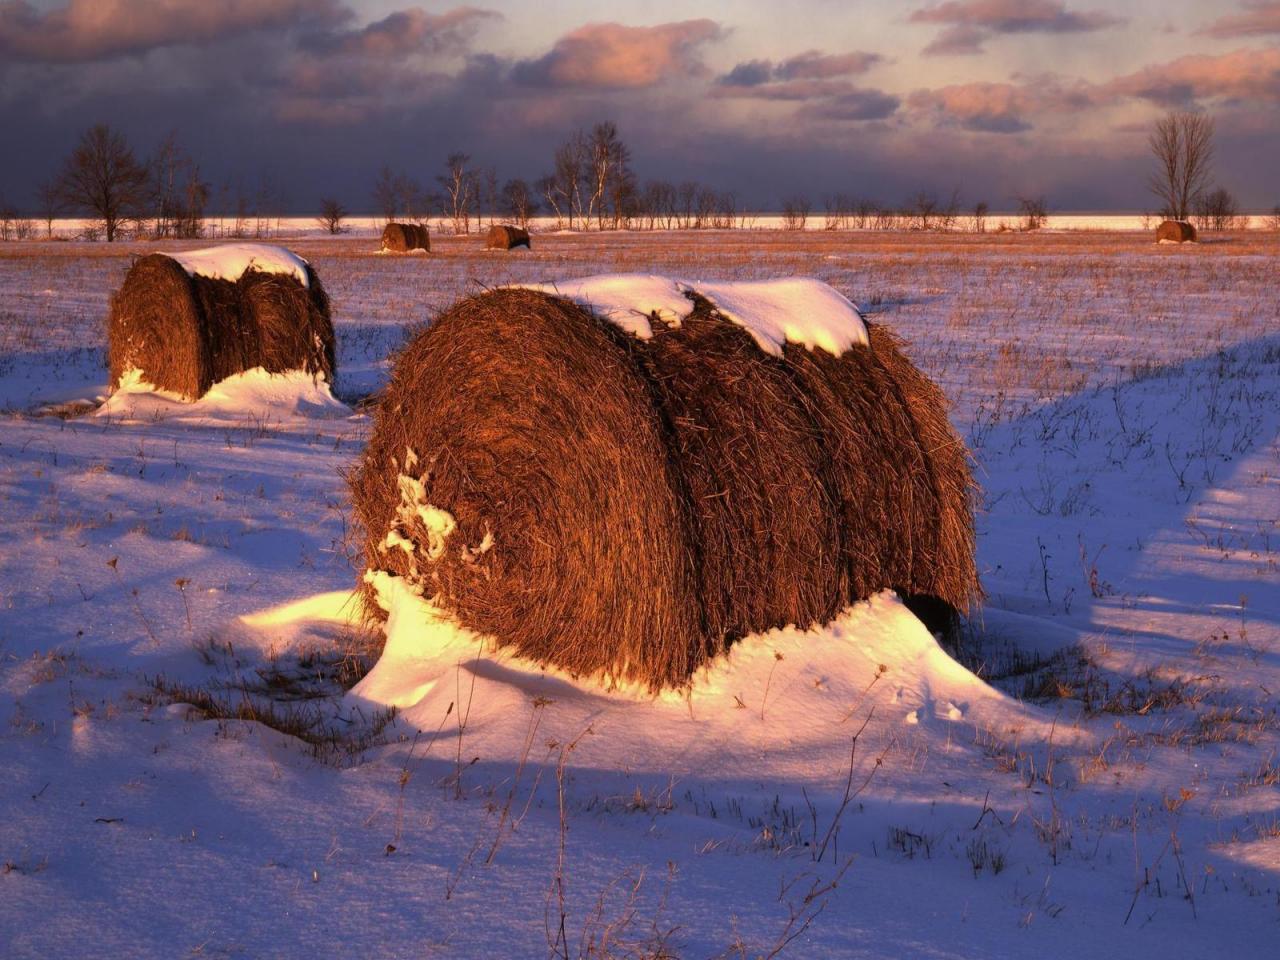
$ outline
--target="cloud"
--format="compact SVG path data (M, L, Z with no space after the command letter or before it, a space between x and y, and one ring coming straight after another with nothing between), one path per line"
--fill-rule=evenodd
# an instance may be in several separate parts
M349 19L352 13L336 0L222 0L216 3L205 0L69 0L65 7L41 11L25 0L0 1L0 53L17 61L63 63L87 62L140 54L159 48L182 45L205 45L259 30L336 25Z
M914 11L908 19L914 23L938 24L946 27L923 52L927 55L970 55L982 52L982 44L992 34L1048 33L1055 34L1093 32L1126 22L1124 18L1118 17L1103 10L1078 11L1068 10L1062 0L949 0L943 3Z
M828 55L816 50L810 50L782 61L776 68L776 76L782 80L803 79L825 79L865 73L884 59L877 53L856 51L844 54Z
M810 50L776 63L772 60L762 59L740 62L714 82L719 86L734 88L754 88L777 81L812 80L826 80L864 73L885 59L880 54L866 52L853 52L844 54L828 55L816 50Z
M1232 38L1280 34L1280 3L1275 0L1248 0L1244 5L1245 12L1224 16L1210 24L1200 32L1207 35L1219 38Z
M636 89L654 86L668 78L703 74L705 70L700 59L701 47L724 36L721 27L712 20L700 19L637 28L616 23L591 23L576 29L560 38L545 56L517 64L511 76L518 82L532 86L604 89Z
M856 88L807 106L801 110L800 115L805 118L822 121L857 122L885 120L897 112L901 103L900 98L879 90Z
M983 44L989 35L984 31L968 25L960 24L945 28L923 51L926 56L945 55L976 55L983 53Z
M1103 100L1097 87L1080 81L1066 82L1053 75L1023 78L1018 82L971 82L915 91L908 97L908 106L915 117L931 120L935 126L953 126L974 132L1003 134L1020 133L1032 128L1034 119L1050 115L1072 114L1096 106Z
M1149 66L1101 85L1099 89L1107 95L1135 97L1163 105L1175 106L1213 99L1280 103L1280 46L1261 49L1241 49L1218 55L1189 55L1161 65Z
M1090 32L1123 23L1124 19L1100 10L1082 12L1068 11L1061 0L949 0L943 4L914 11L909 19L913 22L964 25L983 28L998 33L1021 33L1040 32L1051 33Z
M501 19L501 15L493 11L470 7L459 7L440 14L431 14L420 8L411 8L393 13L361 29L320 33L309 38L308 45L318 52L342 53L371 57L399 57L421 52L440 54L464 51L485 21Z

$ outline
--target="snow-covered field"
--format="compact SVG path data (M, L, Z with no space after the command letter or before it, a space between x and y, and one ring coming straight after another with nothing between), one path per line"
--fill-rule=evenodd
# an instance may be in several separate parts
M0 886L0 957L430 957L1268 957L1280 930L1280 247L1274 234L1236 234L1180 249L1135 233L940 236L731 233L536 236L532 252L484 253L475 238L434 237L430 256L376 256L368 237L298 241L331 295L339 345L338 405L305 382L231 382L195 406L135 396L92 409L105 389L104 316L137 244L0 244ZM888 594L850 609L832 626L749 637L682 696L605 691L520 662L444 625L430 650L395 645L352 694L342 693L372 662L370 637L350 621L358 548L343 481L370 428L359 404L385 377L389 352L454 298L483 287L636 271L705 280L817 277L906 338L912 358L947 389L982 485L978 559L987 596L958 663Z

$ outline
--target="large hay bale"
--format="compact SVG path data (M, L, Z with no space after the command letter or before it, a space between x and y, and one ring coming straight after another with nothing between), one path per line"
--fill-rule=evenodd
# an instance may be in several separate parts
M583 674L608 669L663 685L681 683L706 656L694 584L693 545L676 496L664 427L650 399L649 385L624 348L623 335L570 304L531 291L499 290L454 305L401 352L376 415L376 425L352 487L355 512L366 532L366 566L409 577L475 630L500 637L523 655ZM449 511L458 526L441 544L426 504Z
M365 530L367 567L405 577L468 627L514 646L520 654L581 674L601 672L657 687L683 684L694 670L746 633L829 620L845 605L888 588L953 613L978 595L967 454L947 421L943 396L908 360L888 330L870 327L868 343L834 354L789 343L774 357L697 293L679 324L653 323L651 339L635 338L566 299L530 290L498 290L460 302L410 343L397 362L352 491L356 513ZM380 615L367 591L369 613Z
M520 246L531 249L530 235L527 230L509 225L492 225L489 230L486 239L486 249L510 250Z
M429 233L424 225L390 222L384 228L381 240L381 249L390 252L407 252L420 249L426 251L430 250Z
M1165 220L1158 226L1156 237L1158 242L1172 242L1176 243L1193 242L1197 241L1197 233L1195 227L1187 221L1171 220Z
M175 258L162 254L150 254L135 261L119 290L113 295L108 320L108 360L111 385L116 388L128 371L137 369L148 383L194 401L205 394L213 384L259 366L274 374L300 369L332 382L335 374L334 337L327 296L314 271L306 266L307 286L291 275L249 268L237 280L191 272Z

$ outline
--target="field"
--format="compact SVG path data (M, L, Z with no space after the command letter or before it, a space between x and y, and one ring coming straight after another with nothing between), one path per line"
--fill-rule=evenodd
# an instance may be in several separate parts
M885 957L1206 957L1265 951L1280 924L1280 237L1253 230L1173 248L1129 232L968 235L734 231L536 235L532 252L486 254L472 238L434 237L430 256L377 256L368 236L284 241L313 263L333 300L342 408L299 394L237 394L188 408L164 402L94 410L106 387L104 322L110 294L143 244L0 243L0 789L0 956ZM494 285L619 272L734 279L800 275L823 279L904 338L911 358L945 388L980 482L977 559L986 595L954 660L887 594L850 609L832 626L751 636L686 695L607 692L477 646L440 645L434 684L405 689L421 663L384 661L356 697L344 691L374 664L380 639L348 619L360 560L343 475L359 455L392 351L457 297Z

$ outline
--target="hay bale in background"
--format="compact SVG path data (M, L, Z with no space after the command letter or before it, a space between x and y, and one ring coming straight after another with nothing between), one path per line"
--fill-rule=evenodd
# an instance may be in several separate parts
M489 228L486 240L486 249L510 250L520 246L531 249L530 235L528 231L511 225L494 225Z
M1156 237L1158 243L1169 242L1181 243L1188 242L1196 242L1197 234L1195 227L1187 221L1165 220L1158 226Z
M383 231L381 241L381 249L390 252L407 252L418 249L429 251L430 246L428 229L423 225L391 222L387 224Z
M138 369L147 383L195 401L215 383L259 366L274 374L300 369L332 382L335 374L334 337L327 296L312 268L306 266L307 288L294 275L247 269L235 280L192 273L173 257L155 253L136 260L112 299L108 322L108 366L113 389L128 371Z
M629 357L622 334L571 304L531 291L499 290L457 303L407 346L396 361L361 465L351 481L354 512L366 531L366 566L411 578L472 629L499 637L528 657L586 675L604 669L659 685L681 683L707 655L695 591L693 552L671 470L664 427L652 404L648 383ZM452 514L457 528L441 541L429 527L428 503Z
M871 328L868 344L837 355L788 343L779 358L762 351L746 332L695 293L692 312L675 325L654 322L651 339L637 339L558 296L531 291L498 290L461 302L414 339L398 360L351 493L365 532L367 568L406 577L468 628L494 636L523 655L584 675L601 671L657 687L683 684L694 670L746 633L828 620L847 604L889 588L953 615L978 595L967 454L947 421L943 395L911 364L887 330Z

